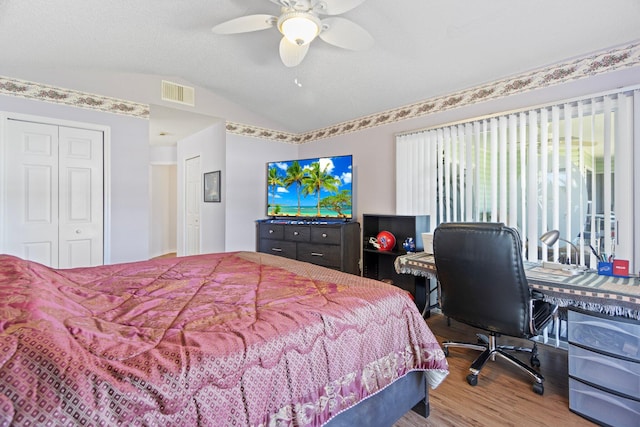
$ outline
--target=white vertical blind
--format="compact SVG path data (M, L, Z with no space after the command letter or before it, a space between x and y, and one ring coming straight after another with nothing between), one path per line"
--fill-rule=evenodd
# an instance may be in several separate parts
M497 126L498 122L496 118L492 118L490 121L490 153L493 154L489 156L491 168L489 173L491 178L490 191L491 205L489 221L498 221L498 157L499 159L498 150L498 137Z
M508 181L507 168L507 160L508 156L507 145L507 137L508 133L507 122L507 117L501 116L498 121L498 130L499 128L498 139L499 150L498 153L498 166L499 172L498 177L499 207L497 211L498 214L496 220L502 222L508 222L507 218L505 217L507 213L507 185Z
M573 185L569 185L573 182L572 175L572 120L564 120L564 147L565 161L563 166L564 172L564 186L566 194L565 201L565 212L569 214L566 215L566 225L563 238L569 241L573 241L575 236L572 236L572 219L575 215L572 215L572 208L575 203L572 192ZM572 116L572 104L564 104L564 116L571 118ZM572 246L567 244L567 255L570 260L574 259L574 255L577 256L577 254L572 254ZM582 218L576 218L577 221L582 221Z
M518 188L518 172L517 167L518 161L517 154L518 132L517 123L517 117L513 114L508 117L508 140L509 147L508 150L509 158L508 162L509 166L509 174L506 181L508 186L508 195L509 207L508 209L509 217L506 222L510 224L517 224L518 202L517 204Z
M560 175L559 171L560 163L559 155L560 139L560 108L555 105L552 109L552 185L551 198L552 202L547 212L551 212L552 216L550 229L559 229L560 211L559 200L560 202L559 185ZM554 245L553 259L557 259L559 252L559 244Z
M578 136L579 156L578 163L579 171L585 171L584 135L584 103L578 103ZM587 201L584 196L586 189L586 180L579 179L579 218L586 218L586 212L584 208ZM580 264L584 265L586 257L584 252L585 250L585 240L580 238L579 247Z
M538 227L538 217L539 215L537 206L539 182L538 175L538 156L537 143L538 139L537 126L537 111L531 111L528 115L528 133L529 155L527 161L529 174L528 177L527 193L522 196L527 198L527 216L529 219L526 236L527 248L527 259L538 259L538 237L540 234ZM545 179L543 175L541 184L544 185Z
M540 159L540 173L543 178L544 185L541 186L540 208L541 210L540 220L541 230L546 230L550 229L548 225L549 218L547 214L549 212L549 208L548 204L549 200L548 194L549 186L547 185L549 173L549 159L548 155L549 151L549 110L545 108L540 111L540 127L541 131L540 140L540 150L541 154ZM548 252L543 249L541 258L544 262L548 260Z
M604 188L603 192L604 204L604 242L603 251L608 254L616 251L612 249L611 228L611 216L612 212L611 205L611 175L612 171L611 166L611 159L612 143L611 136L612 128L611 117L612 103L610 97L605 97L604 102L604 109L603 113L604 117L604 172L603 176L604 180Z
M527 155L526 120L527 118L525 113L520 113L519 118L520 152L520 171L521 191L520 195L521 205L521 217L520 224L521 236L524 242L528 241L526 232L529 221L527 214L527 183ZM522 255L526 255L527 251L524 247L523 250L525 254Z
M478 215L474 215L473 203L473 189L477 187L476 174L471 172L479 169L474 166L476 163L473 156L474 150L474 135L472 123L465 123L465 146L466 150L465 157L466 162L465 167L467 171L465 178L466 201L465 210L466 215L465 217L465 221L471 221Z
M640 132L639 95L630 92L606 95L477 120L398 136L396 163L397 176L396 209L398 214L429 214L434 227L442 222L463 221L486 221L503 222L520 230L526 257L531 260L545 259L558 260L564 257L578 258L582 264L589 258L591 267L596 267L597 260L591 254L589 245L603 252L629 259L638 266L640 227L634 225L633 214L640 211L640 189L630 177L638 175L640 156L634 149L634 140ZM576 255L572 246L560 241L551 249L542 246L538 236L551 229L559 229L561 238L574 243L580 252ZM623 238L633 235L634 239Z

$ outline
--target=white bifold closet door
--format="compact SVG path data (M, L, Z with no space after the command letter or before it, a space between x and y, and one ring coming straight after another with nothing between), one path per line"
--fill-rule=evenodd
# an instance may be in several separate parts
M4 142L5 160L5 196L6 206L3 224L4 252L57 268L103 265L103 131L91 130L9 119L6 123L6 137Z

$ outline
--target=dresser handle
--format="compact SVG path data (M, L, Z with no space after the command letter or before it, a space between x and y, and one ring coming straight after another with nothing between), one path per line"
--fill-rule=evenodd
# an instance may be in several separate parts
M273 234L274 232L274 230L270 229L268 231L269 234Z
M280 248L271 248L272 251L277 252L282 252L282 249Z
M311 254L312 256L323 257L323 253L319 253L313 252Z
M326 233L322 233L322 237L325 238L327 237L327 234Z
M300 235L299 234L299 233L300 232L294 231L293 235L296 236Z

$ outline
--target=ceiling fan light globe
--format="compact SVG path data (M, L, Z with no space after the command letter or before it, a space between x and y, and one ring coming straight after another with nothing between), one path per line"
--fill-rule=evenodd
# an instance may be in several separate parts
M278 28L283 35L292 43L301 46L309 44L319 33L321 29L320 19L309 13L290 12L281 16L278 22Z

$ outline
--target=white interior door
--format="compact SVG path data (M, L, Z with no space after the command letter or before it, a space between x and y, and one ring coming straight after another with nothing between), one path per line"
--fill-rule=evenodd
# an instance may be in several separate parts
M4 252L58 268L68 268L103 264L103 135L101 131L70 128L61 126L9 119L7 123L6 139L4 143L6 175L5 188L6 209L2 226L4 231Z
M202 196L202 178L200 162L200 157L198 156L185 160L185 173L186 177L185 182L185 216L186 220L185 245L185 255L194 255L200 253L200 204Z
M103 136L101 131L60 127L59 132L59 255L59 265L64 268L101 265L103 260Z
M59 265L58 248L58 126L12 120L8 120L5 145L6 189L6 206L3 226L5 239L4 250L7 253L54 267Z

